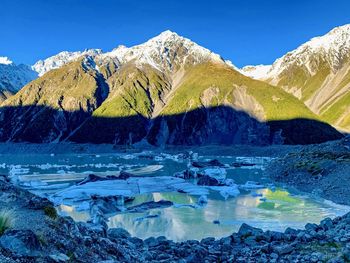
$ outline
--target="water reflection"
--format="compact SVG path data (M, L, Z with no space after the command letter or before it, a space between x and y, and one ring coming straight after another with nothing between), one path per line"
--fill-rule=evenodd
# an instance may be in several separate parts
M152 236L163 236L178 241L190 239L201 239L208 236L220 237L229 235L237 230L243 222L260 228L281 231L288 227L303 228L306 222L313 222L317 223L326 216L333 217L346 213L349 208L314 199L307 196L293 195L284 189L267 188L249 191L241 190L241 195L225 200L218 192L211 192L208 198L208 204L200 209L189 206L197 203L197 197L174 192L148 194L136 196L135 200L129 205L135 205L150 201L168 200L174 202L174 206L163 209L155 209L142 213L122 213L109 215L109 227L122 227L126 229L134 236L145 238ZM81 180L89 173L108 175L114 175L124 169L140 176L170 176L187 168L187 161L175 161L168 157L148 159L149 156L118 154L84 155L73 154L55 155L33 155L29 159L24 155L2 156L4 164L0 165L0 172L9 173L32 191L48 195L58 190L52 184L65 188L77 181ZM215 158L226 164L236 161L252 162L259 165L245 169L231 167L227 169L227 178L233 179L236 184L244 184L248 181L255 181L266 186L270 183L268 178L263 177L262 171L269 158L239 158L231 156L199 156L200 160L209 160ZM66 206L62 205L58 208L60 213L70 216L77 221L87 221L90 217L88 211L81 211L83 204L77 204L77 206ZM216 225L212 222L217 221L221 223Z
M138 196L130 205L134 205L149 201L153 201L168 200L174 202L175 206L163 209L155 209L142 213L129 213L113 215L109 219L109 227L122 227L126 229L134 236L141 238L147 238L153 236L165 236L170 239L178 241L190 239L195 239L199 240L207 236L222 237L237 231L243 222L247 223L260 228L279 231L283 231L288 227L303 228L306 222L310 222L319 223L319 221L328 216L333 217L343 214L347 208L318 200L314 200L304 196L291 196L287 191L280 189L273 191L268 188L254 191L254 194L248 193L243 194L235 198L231 198L225 201L221 198L217 198L214 193L209 196L208 204L202 208L193 208L189 206L178 206L181 205L193 205L197 203L197 198L189 195L178 193L156 193ZM74 211L74 208L60 207L61 211L70 214L75 220L82 221L86 221L88 217L87 213ZM255 196L258 194L266 198L266 201L262 201L260 196ZM221 224L214 224L213 220L218 220Z

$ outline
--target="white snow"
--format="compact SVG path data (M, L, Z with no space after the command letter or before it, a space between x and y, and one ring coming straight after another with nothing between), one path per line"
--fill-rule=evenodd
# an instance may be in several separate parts
M48 71L59 68L70 62L71 62L83 56L95 56L102 53L102 50L98 49L88 49L84 51L71 52L65 51L64 51L57 54L44 60L40 60L33 65L32 68L34 70L41 76L48 72Z
M318 62L320 57L328 63L333 71L337 71L342 65L346 58L349 57L350 51L350 24L348 24L343 26L337 27L332 30L323 36L315 37L300 46L294 50L289 52L285 55L274 62L272 66L259 65L257 66L246 66L239 71L246 75L258 79L271 79L273 84L278 79L279 75L293 65L303 67L307 70L309 74L314 75L315 73L315 66Z
M270 70L272 66L273 65L259 65L255 66L251 65L248 65L239 70L243 75L256 79L264 79L267 75L267 74Z
M175 33L168 30L142 44L131 47L128 47L121 45L109 52L104 53L99 49L91 49L83 51L72 52L64 51L54 56L39 61L32 66L33 70L37 71L40 76L53 69L56 69L83 56L90 56L94 58L97 63L106 64L112 61L118 66L132 61L139 67L146 65L148 65L162 72L170 72L177 68L189 63L194 65L206 61L212 61L218 63L223 63L235 69L237 69L230 60L225 60L219 55L205 48L200 46L189 39L182 37ZM178 52L180 48L186 52ZM99 67L95 65L95 70Z
M17 65L10 60L6 57L0 57L0 90L10 91L8 92L14 93L21 89L25 85L31 81L37 78L37 73L28 66L23 64Z
M13 63L8 57L0 57L0 64L9 65Z

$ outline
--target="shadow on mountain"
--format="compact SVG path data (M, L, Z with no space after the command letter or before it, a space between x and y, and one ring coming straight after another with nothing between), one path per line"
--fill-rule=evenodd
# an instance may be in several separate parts
M21 107L0 107L0 141L27 142L34 143L68 141L79 143L133 144L142 141L158 146L169 145L195 145L218 144L228 145L241 144L258 145L283 144L307 144L318 143L343 138L342 134L328 124L314 120L304 119L298 119L261 122L242 111L238 111L230 107L222 106L207 108L199 108L188 112L172 115L157 117L153 119L138 115L123 117L94 117L91 112L78 111L70 112L42 106L23 106Z

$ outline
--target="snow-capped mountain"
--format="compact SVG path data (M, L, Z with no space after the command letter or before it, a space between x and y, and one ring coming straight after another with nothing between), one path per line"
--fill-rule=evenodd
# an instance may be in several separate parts
M216 54L173 32L166 31L142 44L129 48L121 46L105 54L99 50L89 50L82 52L64 52L36 64L33 68L39 72L41 77L25 86L15 95L6 100L0 108L0 140L10 141L55 142L64 140L78 142L129 144L144 140L154 145L177 144L188 144L193 145L209 143L231 144L238 143L258 144L279 143L286 140L290 143L308 143L308 136L290 137L290 126L283 123L275 123L270 127L269 121L302 117L312 119L316 117L303 103L282 89L250 78L238 73L233 65ZM311 141L316 142L331 138L338 138L339 134L329 126L319 127L317 122L305 122L302 126L304 132L308 130L325 129L330 132L323 138L315 136Z
M7 57L0 57L0 64L7 65L14 63Z
M316 37L298 47L277 60L270 66L250 66L239 70L244 74L253 78L267 81L271 84L283 87L285 90L304 102L312 111L321 116L322 119L331 123L339 128L348 131L350 130L350 120L348 117L350 110L350 106L348 102L350 95L350 24L335 28L323 36Z
M33 65L32 68L34 71L38 72L39 76L41 76L48 72L48 71L59 68L66 64L79 58L83 56L95 56L103 53L100 49L88 49L84 51L71 52L65 51L64 51L57 54L44 60L40 60Z
M256 79L265 79L272 66L270 65L255 65L257 66L252 65L248 65L239 70L241 73L249 77Z
M0 57L0 102L6 98L10 95L15 93L25 85L29 82L37 78L37 73L28 66L23 64L17 65L10 60L6 57Z
M38 61L32 68L39 73L40 76L53 69L59 68L60 67L83 56L90 56L94 58L94 60L100 64L106 64L112 61L118 66L131 62L134 62L137 66L142 67L142 65L149 65L162 72L170 72L178 68L187 64L194 65L208 60L226 64L235 67L230 61L226 61L218 55L207 49L198 45L189 39L182 37L175 33L168 30L142 44L134 46L129 48L125 46L121 45L109 52L104 53L99 49L91 49L83 51L73 52L69 52L65 51L44 60Z
M129 48L124 46L120 46L112 51L101 55L101 58L114 58L122 64L127 63L134 60L136 64L140 66L144 64L147 64L152 66L160 71L170 72L179 67L189 64L194 65L208 60L220 63L225 63L225 61L218 55L207 49L200 46L189 39L182 37L175 33L168 30L142 44Z
M241 69L241 72L246 75L258 79L269 79L276 84L278 83L279 77L283 72L293 67L301 67L311 76L316 74L319 64L323 62L327 63L333 73L340 69L350 56L350 24L342 26L336 27L325 35L313 38L309 41L303 44L296 49L287 53L287 54L277 60L271 65L267 65L247 66Z

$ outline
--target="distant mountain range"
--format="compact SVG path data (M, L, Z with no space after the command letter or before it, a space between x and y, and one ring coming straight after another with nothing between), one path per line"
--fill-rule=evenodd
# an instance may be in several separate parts
M10 60L6 57L0 57L0 103L9 97L13 95L29 82L37 78L38 74L36 71L32 70L30 66L24 65L23 64L17 65Z
M321 119L344 131L350 131L350 25L345 25L334 29L325 35L320 37L316 37L278 59L271 65L249 66L243 68L241 72L250 77L261 80L280 87L292 94L307 105L315 114L319 115Z
M213 143L222 144L246 144L263 145L275 143L316 143L342 137L340 133L323 120L346 129L346 90L350 83L350 76L345 68L348 62L349 26L334 29L324 37L314 39L278 60L271 66L250 66L240 69L218 55L171 31L166 31L144 43L130 48L120 46L106 54L97 48L80 52L63 52L37 63L31 67L9 63L7 59L0 59L0 80L7 77L7 81L0 87L4 95L0 108L0 141L54 142L65 141L120 144L147 143L159 146L170 144L196 145ZM335 117L327 112L336 106L340 113ZM26 67L26 72L19 72L16 68ZM1 67L7 68L8 73L1 72Z

